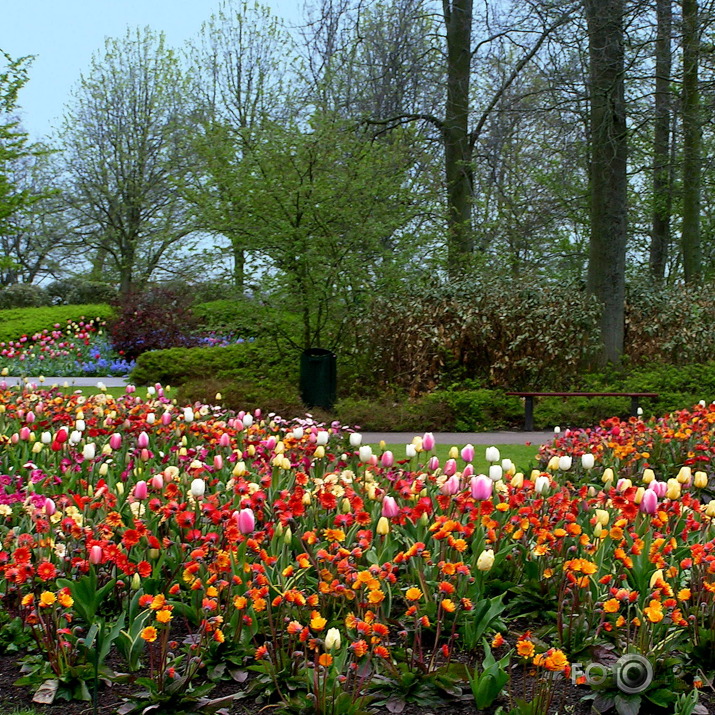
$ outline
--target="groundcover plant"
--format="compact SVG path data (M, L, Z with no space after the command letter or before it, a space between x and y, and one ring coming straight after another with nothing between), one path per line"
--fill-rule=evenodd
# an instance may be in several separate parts
M0 391L0 645L24 650L22 683L35 685L38 703L60 698L95 699L104 682L119 679L135 688L119 712L201 712L229 707L235 697L273 705L278 712L358 713L381 707L397 713L408 703L426 707L465 697L489 712L546 713L559 708L562 697L592 696L597 711L675 712L686 700L694 706L715 665L715 502L708 503L715 407L699 406L658 421L607 422L594 431L563 433L542 450L544 467L525 476L492 448L489 475L474 474L470 444L440 465L430 433L415 439L404 461L361 444L360 435L341 425L232 412L211 405L176 406L159 384L142 397L130 386L120 400L104 394L87 397L27 387ZM211 688L223 679L235 683L231 697L211 697Z

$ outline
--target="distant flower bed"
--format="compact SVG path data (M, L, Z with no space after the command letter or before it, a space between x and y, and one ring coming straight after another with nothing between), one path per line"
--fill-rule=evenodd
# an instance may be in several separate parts
M15 376L41 375L74 376L78 375L93 376L122 376L128 374L134 368L134 362L125 359L113 349L104 330L106 323L98 318L76 321L68 321L64 328L58 322L53 327L31 335L24 335L17 339L0 343L0 366L4 374Z

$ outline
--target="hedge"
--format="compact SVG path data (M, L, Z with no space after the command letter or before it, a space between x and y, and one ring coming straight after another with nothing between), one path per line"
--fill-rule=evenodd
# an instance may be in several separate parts
M84 305L66 305L47 307L0 310L0 343L18 339L25 335L29 336L46 329L52 329L55 324L59 324L63 329L66 325L68 320L76 322L86 319L98 318L102 320L108 320L112 314L112 308L106 304L88 304Z

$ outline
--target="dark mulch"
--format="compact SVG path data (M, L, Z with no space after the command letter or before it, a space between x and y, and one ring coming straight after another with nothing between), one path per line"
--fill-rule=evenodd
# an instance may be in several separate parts
M48 715L92 715L91 703L59 701L49 707L32 703L32 688L15 686L14 682L20 677L20 668L14 656L0 656L0 713L32 708L38 712ZM550 715L591 715L590 705L580 702L581 697L588 692L585 687L577 688L565 680L559 684ZM403 711L403 715L477 715L478 711L473 703L451 700L439 708L408 705ZM130 684L116 684L110 687L104 686L101 691L99 712L105 715L116 712L118 707L137 690L137 686ZM232 715L256 715L260 712L271 712L265 705L245 700L234 702L230 711ZM240 692L244 686L231 682L222 682L211 692L210 697L221 697ZM711 714L715 715L715 696L703 693L701 700ZM521 682L519 674L515 672L511 683L516 695L520 692ZM388 715L387 708L375 711L380 715ZM650 715L645 706L641 711L641 715Z

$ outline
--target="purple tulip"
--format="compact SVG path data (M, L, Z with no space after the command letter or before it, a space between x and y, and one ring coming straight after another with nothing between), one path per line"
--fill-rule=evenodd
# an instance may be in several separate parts
M640 505L640 511L647 514L655 514L658 506L658 496L655 490L647 489L644 493Z
M470 479L470 484L472 497L476 500L482 501L492 498L493 483L491 479L484 475L479 475Z
M400 510L394 498L390 496L384 496L382 504L382 516L389 518L394 517L398 515Z

